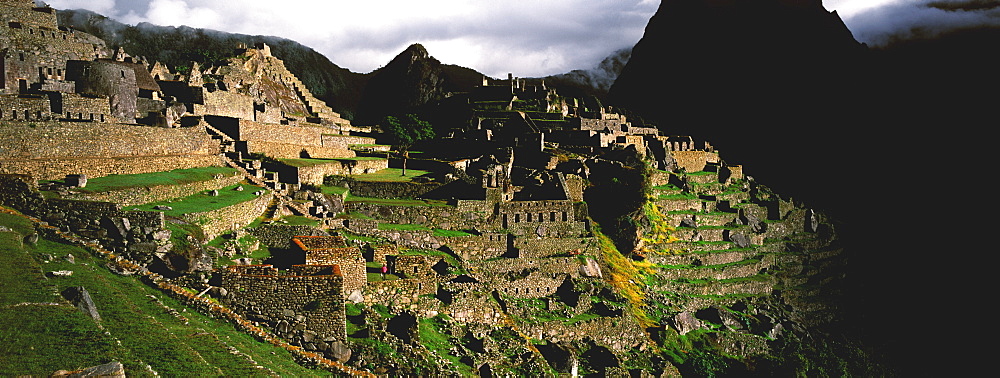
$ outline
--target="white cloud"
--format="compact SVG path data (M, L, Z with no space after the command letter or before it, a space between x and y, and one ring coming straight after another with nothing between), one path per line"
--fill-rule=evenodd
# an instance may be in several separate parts
M45 3L54 8L61 9L87 9L104 15L109 17L113 17L118 15L116 8L116 0L46 0Z
M988 8L945 10L929 6L933 3L949 3L957 5L965 2L960 0L944 1L920 0L880 1L881 6L867 8L862 11L843 16L845 23L852 31L856 39L872 46L884 46L896 40L933 37L950 30L966 28L1000 27L1000 6ZM858 0L847 0L849 4Z
M474 68L492 76L500 76L510 72L523 77L563 73L575 69L591 68L616 50L633 45L640 39L645 26L660 3L656 0L517 0L495 1L443 0L403 1L391 0L302 0L294 2L278 2L271 0L157 0L143 1L118 0L117 9L113 0L59 1L55 8L86 8L130 24L145 22L162 25L185 25L253 35L272 35L294 40L316 49L337 64L358 72L368 72L385 64L409 44L422 42L441 62Z

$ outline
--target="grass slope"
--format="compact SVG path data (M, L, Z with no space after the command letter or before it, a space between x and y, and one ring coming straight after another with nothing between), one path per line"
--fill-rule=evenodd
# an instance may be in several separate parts
M78 189L80 192L91 193L97 193L139 187L146 187L168 185L177 185L195 182L212 180L217 175L231 176L237 173L235 169L227 167L198 167L200 168L183 169L161 172L125 175L112 175L89 179L86 187Z
M297 365L288 352L281 348L257 341L226 323L186 309L182 304L139 282L136 278L115 275L103 267L103 262L81 248L42 239L36 246L22 246L20 240L31 230L22 218L0 213L0 224L15 231L0 233L0 365L3 375L48 375L59 369L77 369L116 360L122 363L129 375L151 375L145 364L162 376L258 376L262 375L303 376L329 375ZM89 291L101 316L103 332L95 322L64 301L56 293L70 286L83 286ZM43 271L72 270L73 276L44 279ZM39 259L44 253L56 257L48 262ZM75 264L62 258L67 254L75 255ZM38 304L52 302L60 305Z

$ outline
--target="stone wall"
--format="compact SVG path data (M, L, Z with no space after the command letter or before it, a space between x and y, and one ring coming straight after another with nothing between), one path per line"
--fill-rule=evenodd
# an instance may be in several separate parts
M219 90L211 91L205 90L203 97L205 107L204 114L208 114L238 118L251 121L255 119L254 98L239 93Z
M385 223L406 224L422 224L444 229L487 229L491 227L489 223L490 214L479 212L458 212L455 207L447 206L398 206L359 202L348 202L344 205L347 211L356 211L373 218L381 220Z
M596 250L594 239L590 237L545 238L525 237L517 237L514 241L514 247L519 251L519 257L526 257L530 258L556 256L571 254L578 254L590 252Z
M565 279L565 276L551 275L535 272L524 278L512 281L505 282L498 285L495 281L496 290L502 293L506 296L514 298L540 298L554 294Z
M696 172L703 171L705 167L708 163L719 163L719 156L717 152L697 151L670 151L671 155L675 160L679 168L684 168L686 172Z
M335 134L331 133L334 130L327 130L326 133L321 135L322 145L328 147L335 148L348 149L350 145L361 144L375 144L375 138L368 137L352 136Z
M105 202L84 201L57 199L46 199L38 191L37 181L26 175L0 175L0 203L30 215L35 216L64 231L75 233L87 239L97 240L136 261L147 263L152 260L152 251L165 244L170 233L164 233L164 218L161 212L135 211L125 211L117 204Z
M134 123L137 110L138 88L136 72L129 67L124 66L118 62L105 60L93 61L85 61L73 60L66 63L67 71L65 79L76 82L76 93L87 95L107 97L109 101L111 114L124 122Z
M237 184L245 178L238 171L230 175L226 175L208 180L174 185L166 185L139 187L96 193L73 193L63 198L95 201L114 202L125 207L130 206L185 197L208 190L217 189Z
M0 120L25 121L43 121L50 120L53 116L51 112L51 106L49 98L44 96L35 96L0 96Z
M105 97L90 97L72 94L57 94L61 99L61 110L54 109L54 116L58 118L63 118L71 120L82 120L98 122L115 122L119 121L110 114L110 101Z
M83 173L91 177L101 177L111 174L127 174L165 171L175 169L222 165L218 155L218 143L214 141L202 130L194 128L180 128L168 129L144 126L82 122L36 122L29 123L13 122L0 127L0 173L13 173L30 174L40 179L58 179L70 173Z
M332 160L328 163L302 167L288 167L282 170L288 173L300 183L319 186L324 185L326 176L335 175L345 175L351 172L356 173L366 173L375 172L387 168L388 164L388 160L384 159L370 160L353 160L345 159L343 160ZM351 193L360 196L366 196L355 191L353 185ZM286 182L286 178L282 178L282 182ZM279 177L284 177L284 175L279 175Z
M370 282L363 290L365 302L371 305L376 304L380 304L394 308L408 308L413 305L418 301L420 295L437 293L437 286L434 282L417 279L400 279L396 280Z
M393 198L417 198L442 186L439 182L422 183L406 182L379 182L359 181L346 177L331 177L323 181L323 185L349 187L351 194L359 197L382 198L392 199ZM354 167L355 174L362 167ZM348 173L346 172L335 175L343 175Z
M179 155L175 156L120 157L102 158L93 157L85 158L18 159L0 159L0 174L29 174L40 180L58 180L64 178L66 174L84 174L90 177L101 177L113 174L132 174L156 172L210 166L219 166L224 164L218 155Z
M516 271L532 270L551 275L568 275L576 278L580 276L580 268L583 264L578 257L563 257L529 258L506 258L489 261L477 262L477 271L481 271L493 276L498 276L502 273Z
M251 200L214 210L203 212L185 214L183 217L190 222L200 224L206 236L206 240L211 240L222 234L240 229L251 223L258 217L262 215L274 198L274 194L268 191L264 195L258 196Z
M291 249L293 245L292 238L296 236L327 236L325 232L314 227L301 225L268 224L249 229L250 234L254 236L261 242L273 248L280 249Z
M601 119L575 118L571 118L570 121L571 126L581 130L603 131L609 129L613 132L621 132L623 125L623 121L616 119L609 120Z
M222 300L231 308L250 320L262 322L275 333L293 343L300 342L304 349L326 351L331 343L346 340L346 320L344 306L343 278L337 266L325 267L318 272L314 269L293 267L293 271L284 276L270 265L260 266L231 266L222 270L222 286L228 294ZM314 275L300 275L307 272Z
M270 157L279 158L349 158L357 155L353 151L344 149L319 146L305 146L294 144L283 143L264 141L246 141L247 153L259 153Z
M563 200L547 200L545 201L520 201L502 202L498 204L498 210L501 216L502 227L506 228L518 223L541 223L564 222L575 222L576 220L574 203Z
M465 260L483 260L498 257L506 254L512 244L513 239L510 234L492 233L484 233L480 235L445 238L445 243Z
M339 265L343 273L344 281L344 289L346 293L350 293L356 290L360 290L367 282L367 278L365 260L360 251L356 246L347 248L320 250L312 250L306 251L306 260L308 264L331 265Z
M168 129L133 125L111 124L96 124L84 122L40 122L33 125L22 123L9 123L0 128L0 140L3 148L0 152L0 159L32 159L55 158L105 157L192 155L217 154L219 146L203 130L195 128L180 128Z

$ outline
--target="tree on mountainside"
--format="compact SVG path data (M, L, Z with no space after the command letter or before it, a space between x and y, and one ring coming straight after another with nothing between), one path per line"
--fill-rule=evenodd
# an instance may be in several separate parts
M415 114L405 114L401 119L394 116L386 116L381 126L384 132L393 137L396 145L403 158L403 162L402 175L405 176L407 158L409 148L415 143L422 140L431 139L435 137L435 133L432 126L429 122L422 120Z

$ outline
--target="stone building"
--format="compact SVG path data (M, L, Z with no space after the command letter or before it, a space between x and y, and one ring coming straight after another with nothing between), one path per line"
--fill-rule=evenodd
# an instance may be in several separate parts
M291 342L301 344L306 350L329 351L335 342L343 342L346 338L346 321L344 303L343 275L337 265L297 265L287 272L282 272L270 265L253 265L249 266L230 266L222 270L222 287L226 294L223 298L225 304L248 319L264 323L275 333Z
M350 293L356 290L361 290L367 282L366 262L359 247L353 246L347 246L343 238L339 236L295 236L292 240L294 248L304 255L305 265L337 265L342 273L345 293Z

